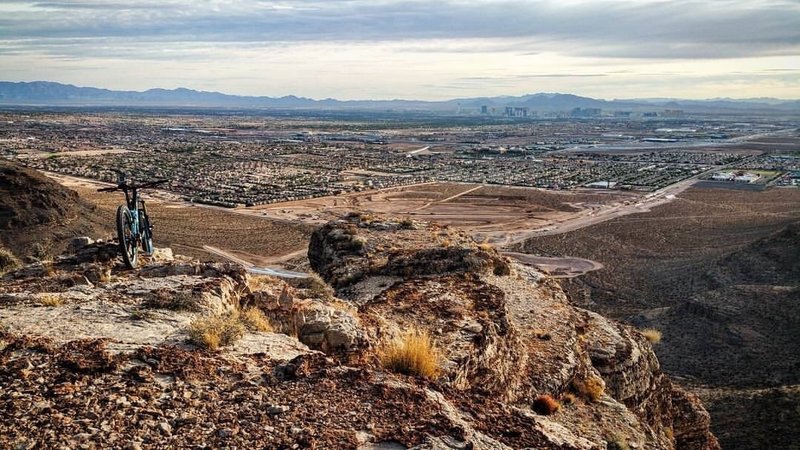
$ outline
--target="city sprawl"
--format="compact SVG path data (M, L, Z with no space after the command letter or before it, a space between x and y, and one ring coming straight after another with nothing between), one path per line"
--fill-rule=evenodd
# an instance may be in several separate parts
M600 189L651 192L692 177L710 182L729 183L757 189L772 185L796 185L800 169L797 123L787 119L738 117L729 120L703 117L593 118L452 118L405 115L339 117L316 114L264 115L173 113L160 115L110 112L80 113L42 111L31 113L8 112L0 115L0 155L40 170L106 181L114 181L113 169L127 171L134 180L169 179L164 188L191 202L231 207L259 205L431 182L449 182L546 188L555 190Z

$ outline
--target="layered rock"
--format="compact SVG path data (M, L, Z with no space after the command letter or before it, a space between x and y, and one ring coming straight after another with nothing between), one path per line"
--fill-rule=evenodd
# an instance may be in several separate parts
M456 230L429 224L351 216L318 229L309 246L310 265L325 278L289 282L267 277L252 277L237 265L196 262L162 252L135 271L124 270L113 244L87 242L49 264L29 265L5 275L0 283L0 321L5 327L0 339L0 408L10 413L0 424L0 446L53 446L121 448L131 442L143 447L199 445L208 447L490 449L536 448L545 449L715 449L717 444L708 431L708 416L698 401L672 385L661 370L649 344L636 331L570 305L557 282L531 268L512 264L488 246L480 246ZM274 332L247 331L240 340L217 351L203 350L191 342L186 328L198 317L227 314L255 307L270 319ZM384 348L413 328L427 334L439 351L439 374L426 377L393 373L382 366ZM533 406L544 398L562 402L560 409L543 410Z
M698 401L691 400L664 375L648 341L635 330L570 305L557 283L532 269L509 262L487 246L478 245L461 232L434 224L392 222L352 215L340 221L327 224L313 233L308 255L313 268L334 285L342 298L358 305L362 321L373 343L392 339L408 329L422 329L432 335L444 354L443 373L439 383L482 402L498 402L496 406L507 416L496 420L509 420L509 415L524 424L519 431L548 430L542 437L553 449L563 444L572 448L604 448L615 443L641 448L717 448L716 441L708 430L707 415ZM531 410L532 401L541 394L563 399L575 393L580 399L551 416L541 417ZM596 379L602 393L594 399L583 391L586 379ZM533 444L520 437L499 440L513 447Z

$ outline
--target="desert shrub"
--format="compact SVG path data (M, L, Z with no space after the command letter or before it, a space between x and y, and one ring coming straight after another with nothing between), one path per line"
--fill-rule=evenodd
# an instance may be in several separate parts
M45 261L52 260L53 256L53 252L52 243L49 241L44 241L42 242L37 242L32 246L31 251L31 256L37 260L41 261Z
M651 344L657 344L661 342L662 336L662 332L656 329L652 328L647 328L639 331Z
M494 248L491 244L490 244L485 242L483 243L478 244L478 248L485 251L490 252L495 249Z
M297 289L303 289L307 291L305 294L307 298L315 298L325 300L331 300L333 297L334 291L320 276L315 273L310 273L306 278L296 278L286 279L286 282Z
M143 304L143 306L158 309L165 309L175 311L200 311L200 306L194 297L191 292L185 291L172 292L168 291L155 291Z
M629 450L631 448L624 437L616 435L610 439L607 443L606 448L608 450Z
M255 307L249 307L242 311L240 315L241 321L247 329L253 331L272 332L274 329L271 323L265 314L259 309Z
M604 392L604 382L600 377L593 375L587 375L589 376L574 379L572 383L575 390L582 396L588 400L594 402L598 401L602 396Z
M211 315L197 318L190 323L188 331L191 341L198 345L211 350L215 350L222 346L227 346L232 344L242 337L246 328L241 321L238 312L219 315Z
M4 248L0 247L0 275L11 270L15 269L20 266L20 262L14 255L12 252Z
M381 364L389 370L402 374L419 376L431 379L437 377L440 373L440 352L435 346L429 334L425 331L411 329L399 339L389 343L380 353Z
M55 294L48 294L50 293L41 295L38 299L41 305L49 307L55 307L63 305L64 301L61 297Z
M405 229L414 229L415 227L414 221L410 218L405 218L401 220L400 225Z
M155 319L156 315L152 310L138 308L134 310L129 314L130 319L138 321Z
M537 413L541 415L550 415L555 413L560 409L561 405L556 399L549 395L539 395L533 402L533 410Z
M277 283L277 278L265 275L249 275L247 281L247 286L250 292L257 292L263 290L265 287L273 285Z
M575 395L569 392L565 393L562 397L562 402L565 404L573 404L575 403L577 399Z
M350 244L352 249L359 251L363 249L366 245L367 241L365 237L352 235L350 238Z
M510 275L511 271L511 267L507 258L501 257L492 257L493 269L493 273L498 276L505 276Z
M56 274L56 270L53 265L52 261L48 261L44 260L46 261L41 261L42 267L42 272L43 276L48 277L52 277Z

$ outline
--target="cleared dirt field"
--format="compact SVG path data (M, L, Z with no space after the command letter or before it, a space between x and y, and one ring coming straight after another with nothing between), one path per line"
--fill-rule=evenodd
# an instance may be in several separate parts
M207 260L220 260L220 257L203 250L204 244L234 252L247 261L257 265L264 265L305 250L313 227L304 223L272 220L240 214L220 208L197 206L175 201L170 195L152 191L145 191L148 213L153 220L155 245L172 247L176 253ZM98 207L98 220L107 223L113 230L116 208L125 201L122 192L98 193L97 188L106 185L86 180L62 177L56 177L59 181L78 192L80 196Z
M237 210L237 212L283 220L298 220L316 224L340 217L351 211L380 214L435 222L459 227L473 234L477 240L498 244L506 242L513 236L560 222L580 213L590 213L604 206L636 201L639 197L635 194L599 191L581 191L557 192L538 189L451 183L427 183L418 185L380 190L333 197L327 197Z

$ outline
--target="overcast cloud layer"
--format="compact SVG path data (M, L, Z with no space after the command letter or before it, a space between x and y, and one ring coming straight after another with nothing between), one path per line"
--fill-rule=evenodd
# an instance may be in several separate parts
M358 1L179 1L42 1L0 1L0 80L49 80L120 89L180 86L252 95L299 95L344 98L413 98L428 99L550 91L560 91L607 98L654 97L705 98L723 96L800 98L800 2L787 0L637 1L438 1L402 2L382 0Z

